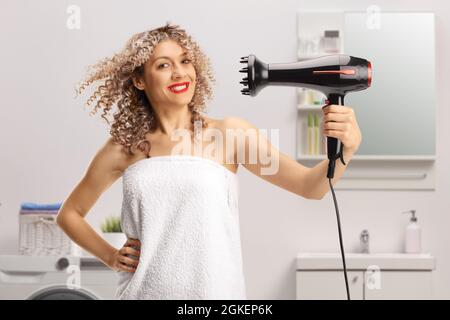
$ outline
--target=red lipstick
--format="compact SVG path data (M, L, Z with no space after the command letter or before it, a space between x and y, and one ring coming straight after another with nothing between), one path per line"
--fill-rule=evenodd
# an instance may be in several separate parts
M176 93L176 94L185 92L188 90L189 86L189 82L183 82L181 83L176 83L171 85L167 87L172 93Z

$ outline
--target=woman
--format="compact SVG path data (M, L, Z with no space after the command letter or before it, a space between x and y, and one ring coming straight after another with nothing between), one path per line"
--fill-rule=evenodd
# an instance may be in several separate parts
M168 25L134 35L121 52L96 64L87 79L81 84L78 93L96 81L103 81L88 100L88 104L95 102L94 113L102 108L104 120L114 104L118 105L110 131L111 136L93 158L85 175L63 204L58 215L57 223L76 243L97 257L119 275L117 299L246 299L246 294L242 267L237 199L238 193L236 173L240 164L260 178L307 199L320 199L327 193L329 186L326 176L327 160L312 168L307 168L276 149L259 133L257 128L241 118L212 119L203 115L206 103L212 96L211 84L214 80L208 60L199 47L182 28ZM110 246L83 219L100 196L121 176L123 180L124 195L121 222L128 239L121 249ZM338 138L345 144L344 159L349 160L361 143L361 135L352 108L333 105L324 109L323 134ZM337 161L333 184L342 176L345 167ZM173 138L182 132L182 142ZM267 173L267 166L276 169ZM244 131L245 139L239 136Z

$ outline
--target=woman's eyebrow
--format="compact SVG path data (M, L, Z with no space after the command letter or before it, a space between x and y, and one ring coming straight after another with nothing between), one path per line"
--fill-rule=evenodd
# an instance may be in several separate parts
M162 58L168 59L170 60L171 58L167 56L161 56L156 58L155 58L154 62L155 62L160 59L164 59ZM185 52L181 54L180 57L184 56L188 54L188 52Z

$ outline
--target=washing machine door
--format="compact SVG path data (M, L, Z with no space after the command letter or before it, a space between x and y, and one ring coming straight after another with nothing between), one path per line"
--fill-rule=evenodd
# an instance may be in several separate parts
M70 288L66 286L62 285L56 285L40 289L27 298L27 300L97 300L100 299L90 292L84 289L80 288Z

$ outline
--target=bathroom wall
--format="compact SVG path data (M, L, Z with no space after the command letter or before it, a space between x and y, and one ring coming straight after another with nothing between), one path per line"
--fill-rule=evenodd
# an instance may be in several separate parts
M179 24L188 30L211 58L217 81L214 100L209 104L209 117L220 118L231 115L241 117L264 129L280 129L279 150L295 158L296 93L293 88L274 87L261 92L256 99L240 95L239 57L253 53L266 62L295 61L297 52L296 11L327 11L346 10L363 11L370 5L376 4L384 11L426 11L436 13L437 131L437 173L436 192L406 191L338 191L337 195L347 252L358 250L360 231L366 227L370 231L372 252L401 252L403 243L403 233L409 217L400 213L415 208L423 231L423 251L437 256L437 268L434 274L435 299L450 299L450 255L448 250L450 217L450 191L449 170L450 154L442 137L450 136L450 127L444 124L450 115L446 101L450 101L450 80L443 71L450 70L450 22L447 14L450 8L448 1L320 1L267 1L140 1L112 2L104 0L88 1L43 1L7 0L0 5L1 71L0 187L0 254L13 254L17 252L18 232L18 212L21 201L55 202L64 200L81 178L94 154L107 138L108 129L99 116L90 117L82 98L74 99L73 86L85 74L87 66L119 50L133 33L163 25L167 21ZM241 236L248 295L249 299L295 299L295 257L298 252L339 252L339 247L335 212L330 192L321 202L304 199L266 182L241 167L239 171ZM121 213L121 183L120 179L105 193L86 217L95 228L106 215ZM73 3L81 8L81 30L66 29L66 8Z

